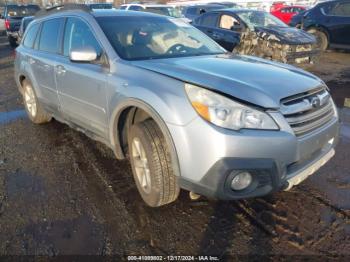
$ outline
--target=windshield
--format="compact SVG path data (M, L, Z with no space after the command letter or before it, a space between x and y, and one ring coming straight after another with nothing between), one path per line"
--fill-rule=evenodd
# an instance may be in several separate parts
M177 9L173 7L164 7L150 6L146 6L146 11L158 14L169 16L176 18L178 18L182 17L181 12Z
M124 16L124 17L119 16L117 17L98 17L97 20L110 42L121 58L128 60L140 60L166 58L188 56L209 55L222 53L226 52L220 46L204 34L192 26L180 20L171 18L161 17Z
M254 29L256 27L261 27L278 26L287 27L287 25L277 18L273 16L268 13L261 11L246 11L244 12L237 12L237 14L247 25L250 29Z
M36 12L40 10L39 6L33 5L31 6L8 6L7 11L7 16L12 17L20 17L31 16L35 14Z

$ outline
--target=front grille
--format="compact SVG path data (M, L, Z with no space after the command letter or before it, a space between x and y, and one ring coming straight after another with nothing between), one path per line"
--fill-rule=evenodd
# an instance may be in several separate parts
M290 126L293 130L296 136L302 136L307 134L319 128L331 120L335 116L334 112L332 100L327 90L323 88L319 88L314 90L286 98L281 101L281 112L285 117Z

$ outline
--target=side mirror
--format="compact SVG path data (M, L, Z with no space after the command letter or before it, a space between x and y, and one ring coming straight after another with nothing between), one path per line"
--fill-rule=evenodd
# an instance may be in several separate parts
M71 49L69 56L70 56L70 60L74 62L92 62L96 60L98 56L96 51L93 47L87 46L88 47L76 48Z
M234 24L230 29L233 31L238 31L239 32L243 30L243 26L239 24Z

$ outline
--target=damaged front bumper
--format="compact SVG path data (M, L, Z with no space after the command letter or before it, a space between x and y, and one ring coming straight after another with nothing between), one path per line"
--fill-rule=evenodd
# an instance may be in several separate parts
M319 55L319 50L317 50L314 44L289 44L269 38L264 38L260 37L253 32L249 32L241 34L241 39L240 43L234 50L234 52L243 55L248 55L257 56L262 58L290 64L313 64L316 60Z

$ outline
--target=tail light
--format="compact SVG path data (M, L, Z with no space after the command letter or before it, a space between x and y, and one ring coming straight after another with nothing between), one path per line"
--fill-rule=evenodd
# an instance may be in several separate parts
M5 22L5 26L7 30L10 29L10 23L8 19L6 19Z

